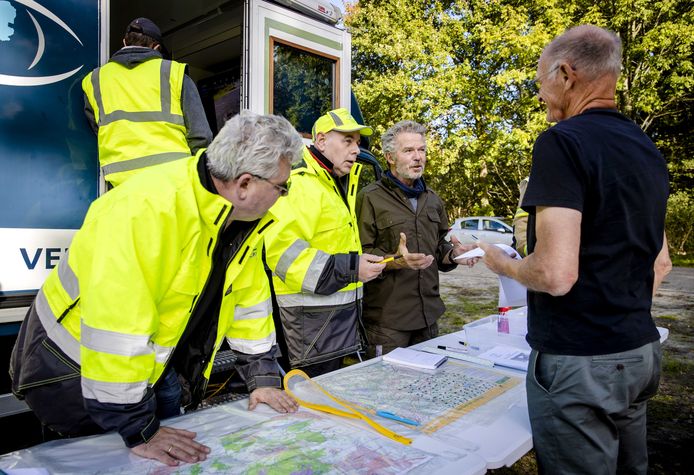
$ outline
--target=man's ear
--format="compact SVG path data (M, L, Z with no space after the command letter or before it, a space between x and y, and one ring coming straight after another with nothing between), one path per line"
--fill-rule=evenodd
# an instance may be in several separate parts
M128 46L126 42L125 38L123 38L122 41L124 47L127 46Z
M392 154L391 152L387 152L383 154L388 164L393 165L395 165L395 161L392 156Z
M250 174L246 173L242 173L237 179L232 181L233 182L229 184L233 187L232 192L242 200L246 199L249 190L249 186L253 178Z
M157 43L156 43L151 47L156 51L161 51L161 45Z
M314 142L314 145L322 154L325 150L326 134L324 133L318 133Z
M560 74L560 77L563 82L565 91L571 89L574 85L576 81L577 77L576 71L568 62L564 62L560 64L558 74Z

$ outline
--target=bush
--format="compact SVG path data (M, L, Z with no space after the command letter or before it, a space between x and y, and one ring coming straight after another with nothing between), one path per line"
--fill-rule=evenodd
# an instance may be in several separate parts
M667 203L666 230L670 252L674 256L691 256L694 251L694 198L690 192L680 191L671 195Z

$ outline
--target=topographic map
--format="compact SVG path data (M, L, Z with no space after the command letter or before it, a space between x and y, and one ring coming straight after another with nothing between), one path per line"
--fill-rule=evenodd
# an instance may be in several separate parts
M384 361L361 367L357 370L328 374L317 381L326 391L339 398L362 407L372 414L379 410L405 417L420 424L419 429L426 433L431 433L459 418L519 384L522 380L504 374L492 369L462 364L450 360L435 372L424 372L390 364Z
M303 411L295 414L278 416L215 438L213 443L207 442L212 450L208 460L201 463L176 467L167 467L153 461L143 461L119 469L97 472L102 474L143 473L155 475L174 474L247 474L251 475L272 474L393 474L406 473L419 468L416 472L424 473L441 465L440 458L426 452L394 442L366 430L361 430L352 426L339 424L315 414Z

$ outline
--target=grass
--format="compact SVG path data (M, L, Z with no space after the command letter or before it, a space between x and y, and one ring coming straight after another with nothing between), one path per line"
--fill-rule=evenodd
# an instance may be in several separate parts
M682 256L674 254L670 255L673 266L680 267L694 267L694 257L687 255Z

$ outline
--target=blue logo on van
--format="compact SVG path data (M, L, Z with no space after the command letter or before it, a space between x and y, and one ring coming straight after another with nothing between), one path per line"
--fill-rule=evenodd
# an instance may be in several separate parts
M37 20L37 16L43 21L49 20L71 36L81 46L85 46L75 32L60 18L54 13L34 0L0 0L0 42L18 42L26 50L26 44L36 45L33 59L26 58L26 71L29 72L38 65L44 55L46 48L46 36L41 22ZM4 74L0 71L0 85L19 86L40 86L57 82L70 77L77 73L85 65L81 65L71 70L60 72L56 74L40 75L34 75ZM23 5L26 13L34 26L36 39L32 41L27 37L18 38L16 23L20 14L10 3L12 2Z

